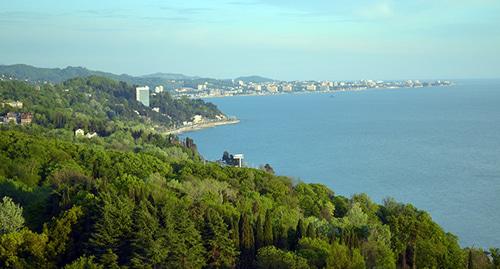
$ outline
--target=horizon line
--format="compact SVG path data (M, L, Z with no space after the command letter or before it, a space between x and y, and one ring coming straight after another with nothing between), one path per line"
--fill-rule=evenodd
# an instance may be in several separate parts
M228 80L234 80L238 78L255 76L276 81L286 82L299 81L360 81L364 80L385 81L419 80L425 81L434 80L499 80L500 77L485 77L453 78L440 77L430 78L409 78L411 77L392 79L368 78L346 79L322 79L318 80L312 79L294 79L290 80L273 78L269 76L263 75L252 74L244 75L239 75L234 78L226 78L214 77L199 75L190 75L183 73L179 72L175 72L155 71L150 73L144 74L139 74L123 73L111 71L106 71L80 65L71 65L51 67L41 67L33 64L21 63L12 63L10 64L0 63L0 66L7 66L24 65L36 68L43 69L55 69L78 68L82 68L86 69L90 71L98 72L109 73L120 76L125 75L133 77L140 78L157 74L166 74L179 75L189 77L196 79L205 79Z

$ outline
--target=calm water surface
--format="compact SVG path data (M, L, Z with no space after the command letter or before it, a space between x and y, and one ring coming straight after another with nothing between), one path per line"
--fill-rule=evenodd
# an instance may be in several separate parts
M201 153L209 160L220 159L224 150L234 153L244 153L248 165L256 167L269 162L278 174L287 175L308 182L316 182L326 184L339 194L349 196L354 193L365 192L377 202L388 196L395 197L398 201L408 202L430 212L434 219L447 230L459 236L463 246L500 246L500 81L458 81L456 86L433 88L385 90L373 90L327 94L307 94L252 97L237 97L210 99L225 112L241 119L241 124L213 128L186 134L195 139Z

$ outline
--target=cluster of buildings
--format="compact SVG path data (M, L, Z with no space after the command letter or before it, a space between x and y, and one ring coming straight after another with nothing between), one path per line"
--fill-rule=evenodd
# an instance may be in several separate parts
M13 108L23 108L23 103L19 101L8 101L0 103L2 108L6 108L4 107L9 106Z
M0 123L7 124L12 123L16 124L27 125L32 123L33 115L31 112L9 112L5 115L0 117Z
M187 87L185 86L173 89L173 94L180 96L184 95L193 98L199 98L216 97L240 95L265 95L282 93L303 92L319 92L342 91L384 88L414 88L434 86L447 86L452 84L448 81L422 82L418 80L394 81L376 81L372 80L350 81L285 81L251 82L245 82L240 80L236 81L233 80L229 83L223 83L213 84L207 81L196 86Z
M89 132L85 134L85 131L82 129L78 129L76 130L75 131L75 137L82 137L82 138L84 137L90 139L96 137L98 137L98 134L95 132Z
M33 114L30 112L18 112L8 111L4 116L0 116L0 124L7 124L11 123L25 125L31 124L33 119ZM23 103L19 101L5 101L0 103L1 108L23 109Z

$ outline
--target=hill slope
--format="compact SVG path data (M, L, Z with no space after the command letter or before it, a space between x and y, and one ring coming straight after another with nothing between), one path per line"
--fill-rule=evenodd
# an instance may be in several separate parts
M14 65L0 65L0 74L9 77L14 77L15 79L41 83L45 82L58 83L74 78L80 77L99 76L121 81L136 85L147 85L152 87L158 85L165 85L167 80L190 80L200 78L198 77L192 77L180 74L158 73L137 77L125 74L118 75L112 73L92 70L82 67L73 67L69 66L65 68L41 68L23 64L18 64Z
M135 100L135 88L129 84L98 76L74 78L55 85L40 85L39 90L34 86L25 82L15 81L0 81L0 100L20 101L24 104L22 109L15 109L5 106L0 111L0 116L10 111L22 111L34 113L34 122L42 126L50 128L62 128L71 130L82 128L88 131L94 131L104 136L118 125L131 126L141 125L151 127L158 127L169 128L180 124L185 121L190 121L196 114L210 120L224 115L215 105L199 100L193 100L185 98L175 99L167 92L159 93L150 97L151 108L144 106ZM153 110L154 106L158 110Z

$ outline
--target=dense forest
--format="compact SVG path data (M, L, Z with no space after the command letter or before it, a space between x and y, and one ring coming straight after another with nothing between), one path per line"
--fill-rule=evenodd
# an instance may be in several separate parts
M105 127L117 121L130 122L132 117L127 108L113 117L106 116L116 100L127 100L131 106L135 104L118 92L128 85L104 79L93 77L71 80L59 85L42 87L38 90L19 82L4 82L0 84L2 97L25 102L23 109L32 109L36 120L30 125L2 124L0 131L0 268L301 268L500 268L500 249L461 248L457 237L444 231L427 213L409 204L403 204L389 198L377 205L365 193L345 197L320 184L310 184L275 175L271 169L239 168L203 160L191 138L181 142L176 136L165 136L151 129L110 128L108 136L95 139L85 139L71 135L72 129L80 123L77 119L85 116L90 126L101 119ZM51 117L57 112L68 116L62 125ZM77 101L90 93L93 98Z

